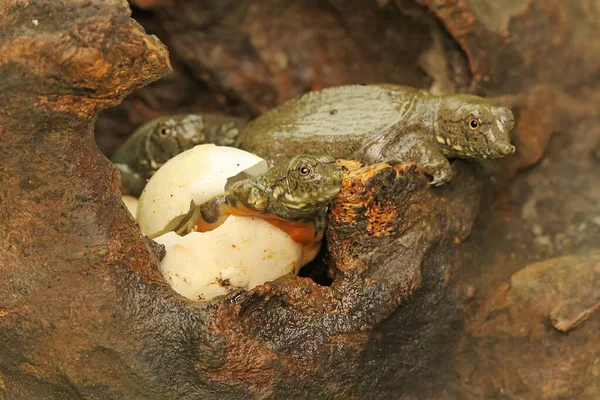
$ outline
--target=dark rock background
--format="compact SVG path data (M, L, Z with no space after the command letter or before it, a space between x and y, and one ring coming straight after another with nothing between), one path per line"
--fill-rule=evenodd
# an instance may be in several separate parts
M493 398L595 399L600 397L600 317L600 182L600 7L596 0L537 0L519 1L469 0L326 1L258 0L248 1L132 0L133 17L167 46L149 37L130 19L126 1L6 0L0 6L0 273L0 398L112 399L313 398L468 399ZM158 272L159 249L141 235L119 198L117 172L99 150L108 155L138 126L150 118L174 112L201 111L252 117L299 93L339 84L385 82L429 88L436 93L460 91L486 95L515 111L515 156L481 165L454 162L457 175L450 184L433 190L414 166L363 166L348 160L344 188L332 207L327 235L327 251L299 277L289 277L209 304L188 302L171 291Z

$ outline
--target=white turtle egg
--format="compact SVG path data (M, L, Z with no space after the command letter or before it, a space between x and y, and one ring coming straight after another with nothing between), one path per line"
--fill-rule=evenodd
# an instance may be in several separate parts
M239 149L211 144L203 144L181 153L168 161L158 170L148 182L140 197L136 217L143 233L152 238L173 230L190 209L191 200L197 205L201 204L214 196L223 193L227 180L238 180L266 172L268 168L266 161L259 157Z
M193 232L181 237L173 231L190 209L190 204L200 204L224 192L227 182L235 181L266 172L268 167L264 160L250 153L234 148L217 146L212 143L197 146L174 157L161 167L148 182L138 202L137 219L142 232L165 246L166 254L160 264L160 269L166 280L176 292L192 300L208 300L234 289L251 289L256 286L291 273L297 273L301 266L303 247L280 229L260 218L231 216L220 226L209 232Z
M287 234L260 218L230 216L221 226L210 232L193 232L181 237L172 231L154 239L166 247L166 255L159 265L163 276L176 292L192 300L209 300L217 296L222 295L233 289L248 289L291 273L297 273L302 255L302 246L293 241Z

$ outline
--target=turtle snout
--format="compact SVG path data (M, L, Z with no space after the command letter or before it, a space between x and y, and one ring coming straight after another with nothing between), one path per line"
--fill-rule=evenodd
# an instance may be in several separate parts
M341 185L343 177L343 172L341 168L337 168L331 172L330 179L327 180L326 197L332 198L336 196L339 192L341 188Z
M506 146L505 147L502 152L503 155L509 155L515 153L516 149L517 148L513 145L510 145L510 144Z
M507 141L503 140L499 142L496 142L489 153L487 153L488 157L493 158L498 158L506 156L513 154L516 150L515 146L514 146Z
M344 174L342 169L340 167L333 172L333 177L332 181L334 185L341 185L342 179L343 181L343 176Z
M515 125L515 119L511 110L503 107L496 107L493 111L496 121L496 123L491 125L490 129L488 132L488 141L491 145L491 155L493 158L506 156L514 153L517 149L511 143L512 131Z

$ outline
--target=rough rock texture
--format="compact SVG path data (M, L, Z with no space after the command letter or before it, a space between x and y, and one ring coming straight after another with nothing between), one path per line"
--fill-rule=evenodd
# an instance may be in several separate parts
M92 129L98 111L116 105L131 91L170 72L166 48L130 19L126 1L6 0L0 6L0 275L0 398L112 399L389 398L598 398L598 253L600 246L600 126L598 85L600 11L595 0L539 0L498 2L494 0L252 1L133 0L136 19L166 44L175 73L136 92L98 118L96 135L100 148L108 153L143 121L168 112L200 110L251 116L303 91L344 83L385 81L432 88L435 92L473 91L487 94L516 111L518 155L480 167L455 161L456 176L448 186L432 189L414 166L361 166L349 160L343 190L332 207L327 235L327 250L302 278L290 277L211 303L193 303L174 294L156 270L161 251L141 236L118 195L118 174L94 143Z
M209 372L213 379L251 388L256 396L315 398L328 398L340 396L369 396L373 393L394 393L380 381L388 369L395 373L393 384L427 370L434 360L439 361L449 350L446 333L450 324L459 318L452 302L444 297L454 267L459 264L458 244L469 234L477 208L479 186L472 170L464 165L456 178L457 184L435 194L430 191L427 178L410 165L393 167L382 164L360 168L357 162L344 162L349 171L344 179L342 192L333 204L328 231L328 245L333 282L330 286L322 286L307 278L292 277L263 285L246 295L240 293L219 306L217 318L218 328L227 338L222 351L229 362ZM422 286L435 291L415 300L414 309L386 321L384 330L373 331ZM418 326L436 318L442 322L422 330L400 333L406 325ZM381 355L382 347L398 346L387 355ZM429 308L437 302L438 308Z
M173 293L156 269L160 253L142 237L120 200L116 171L94 145L91 127L98 110L115 105L131 90L170 71L166 48L129 19L126 4L115 0L99 8L88 3L41 2L27 8L16 2L5 5L0 21L3 30L1 78L13 84L2 87L1 199L3 220L0 251L2 279L0 286L0 392L4 398L236 398L298 396L312 398L367 393L383 367L396 368L394 358L373 368L363 363L364 353L378 353L383 334L368 334L427 280L441 288L448 283L448 268L457 255L454 237L466 238L474 219L479 192L473 169L463 165L454 185L432 194L425 178L413 167L395 169L383 165L350 171L346 181L346 194L335 204L341 213L333 219L331 248L335 281L329 288L306 278L289 278L209 304L195 304ZM367 255L350 240L352 235L378 246L375 253ZM441 335L426 343L432 355L440 351ZM403 356L419 365L420 352L410 348ZM438 270L430 253L434 252L449 265ZM350 264L337 254L353 252L358 258ZM334 366L344 368L342 376ZM443 255L435 249L447 248Z
M582 85L586 85L597 79L600 44L598 37L600 4L594 0L564 2L560 0L511 0L500 2L485 0L415 0L434 12L466 54L473 78L473 86L489 95L519 92L538 84L550 83L554 85L573 88Z
M589 399L597 398L600 387L600 349L598 335L600 320L596 312L600 306L600 252L596 250L565 256L531 264L513 274L507 282L494 289L487 299L483 299L471 324L465 333L469 339L463 341L459 357L459 373L472 389L469 394L474 398L487 398L499 395L521 398L566 398Z

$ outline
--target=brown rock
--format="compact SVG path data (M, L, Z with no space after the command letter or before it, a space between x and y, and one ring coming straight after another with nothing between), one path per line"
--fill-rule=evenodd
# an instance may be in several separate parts
M551 310L549 316L554 327L558 330L563 332L567 332L579 325L586 320L596 311L600 308L600 291L592 288L580 298L572 300L567 300L561 303Z
M161 250L142 237L119 198L117 172L93 144L91 125L99 110L117 104L127 93L170 71L166 48L131 21L125 1L23 1L9 0L0 9L0 275L0 398L150 398L481 398L507 395L524 398L598 398L596 296L588 272L596 256L581 250L597 244L598 164L591 156L600 142L597 111L598 11L594 1L531 0L525 3L478 0L421 1L431 12L408 1L243 1L239 2L135 1L149 10L135 16L169 45L176 74L129 97L123 105L100 118L98 135L106 149L147 119L174 111L222 111L250 117L295 94L335 84L386 81L446 91L467 89L493 95L518 113L517 140L519 155L506 159L486 186L500 179L499 189L480 206L480 175L467 163L455 162L457 175L449 186L432 189L414 166L363 166L348 161L344 188L332 208L326 252L303 274L317 279L290 277L210 303L193 303L175 295L156 270ZM583 255L572 258L576 275L560 274L561 261L529 267L498 289L497 283L541 255L555 257L578 249ZM462 300L473 306L465 331ZM535 169L510 181L518 170L534 165ZM476 215L481 209L475 234L469 236Z
M555 84L561 87L573 87L593 80L600 62L600 40L587 40L598 35L600 27L597 20L600 10L598 2L585 0L566 3L560 0L536 0L499 2L494 0L417 0L417 3L427 6L441 21L466 54L473 77L473 87L492 95L515 93L538 84Z
M421 347L437 348L430 354L443 354L435 333L445 325L430 327L431 339L416 346L401 346L387 354L375 368L365 368L361 360L375 358L384 343L393 343L399 326L412 326L421 318L433 318L428 310L417 314L409 310L390 316L418 288L434 297L424 297L420 304L443 301L447 315L453 314L451 292L444 292L444 277L457 254L453 236L467 236L475 214L479 188L471 169L463 165L454 184L432 192L425 177L411 167L394 169L386 165L351 171L346 191L357 203L349 204L343 194L335 207L353 210L354 219L342 214L331 226L351 225L361 239L381 246L382 251L367 255L364 246L351 243L349 233L329 229L334 284L324 287L307 278L292 277L263 285L248 293L238 293L214 303L193 303L173 293L156 268L161 250L142 237L120 199L116 170L93 144L91 124L98 110L119 102L127 92L170 71L165 47L129 19L125 3L115 0L96 7L88 2L40 2L32 10L0 15L2 29L0 75L13 85L2 88L0 119L3 140L0 144L1 178L0 274L0 393L7 398L257 398L291 396L306 398L358 395L377 386L378 377L387 369L403 376L431 365L432 357L419 356ZM358 273L337 245L354 255L365 267ZM371 331L387 318L389 326L397 326L388 333ZM416 361L398 371L397 358ZM435 253L447 264L442 270L436 269ZM35 23L36 10L45 10ZM451 249L442 256L436 249ZM384 263L387 252L395 256Z
M534 263L520 270L488 297L481 300L476 315L468 325L465 338L455 361L460 375L469 380L462 389L482 397L489 397L495 393L526 398L596 398L600 393L600 371L594 366L599 355L599 338L600 320L596 312L600 302L600 252L596 250Z

